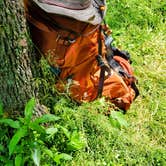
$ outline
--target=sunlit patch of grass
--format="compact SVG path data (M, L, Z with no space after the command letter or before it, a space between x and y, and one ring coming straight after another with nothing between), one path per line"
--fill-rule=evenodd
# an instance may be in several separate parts
M166 48L166 40L164 18L165 13L164 11L165 5L163 1L158 2L156 1L128 1L122 0L116 1L112 0L108 6L107 21L113 30L113 36L115 40L114 44L122 49L128 50L131 54L133 63L132 64L139 83L140 95L132 105L129 111L126 115L127 120L129 123L129 128L113 133L105 131L103 125L107 120L102 119L102 122L95 119L93 119L94 115L88 116L88 121L86 122L94 123L94 126L101 122L100 126L103 130L102 135L94 135L94 132L89 131L88 139L91 147L89 151L80 153L76 157L69 165L77 165L78 163L84 165L131 165L166 165L166 155L165 146L166 140L165 136L166 132L166 101L165 97L166 93L166 79L165 75L166 65L166 60L165 56ZM89 123L87 123L88 127Z

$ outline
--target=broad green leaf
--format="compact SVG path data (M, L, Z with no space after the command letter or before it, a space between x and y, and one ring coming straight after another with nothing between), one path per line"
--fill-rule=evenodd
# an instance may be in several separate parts
M67 145L67 149L70 150L79 150L85 147L86 143L84 138L83 140L83 138L79 132L75 131L74 131L71 136L70 141Z
M31 122L29 125L29 127L33 130L38 132L39 133L45 133L45 129L43 128L38 124L34 122Z
M53 127L49 127L51 128L47 128L46 131L46 132L49 136L50 137L54 135L54 134L58 132L58 129Z
M75 150L79 150L84 148L85 147L85 143L81 141L77 140L74 140L70 141L67 145L67 149L71 151Z
M31 119L33 112L34 106L35 108L36 101L35 103L35 98L33 98L29 100L25 107L25 113L24 111L26 123L29 123Z
M32 157L34 162L36 166L40 166L40 163L41 153L40 149L37 148L33 150L35 151L32 152Z
M5 124L13 128L17 128L15 129L20 128L20 126L19 121L15 121L11 119L0 119L0 124Z
M51 150L44 148L44 152L50 157L53 158L53 152Z
M17 131L12 138L9 144L9 155L12 155L14 151L16 146L20 140L22 138L27 135L27 128L23 127L24 128L21 128L18 130Z
M114 128L120 129L120 125L118 121L117 120L112 118L111 116L109 119L109 120L111 124Z
M19 154L15 157L15 166L21 166L22 164L22 156L23 155Z
M121 112L115 111L114 110L111 114L111 116L112 118L117 120L121 126L127 127L128 125L127 120L126 122L125 117Z
M66 160L64 161L72 160L73 157L65 153L63 153L55 155L54 160L57 164L60 164L60 160Z
M43 123L52 122L56 121L60 119L60 117L58 117L52 114L44 114L44 115L38 118L33 122L38 123Z
M65 161L72 160L73 157L72 156L65 153L61 153L60 155L60 159L65 160Z
M61 156L58 154L56 154L53 159L57 164L61 164L60 163Z
M69 129L64 128L66 127L60 126L58 127L60 127L67 138L70 139L70 137L71 133L67 130Z

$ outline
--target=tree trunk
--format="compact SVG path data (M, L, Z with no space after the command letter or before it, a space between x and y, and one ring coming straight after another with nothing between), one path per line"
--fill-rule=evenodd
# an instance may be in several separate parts
M38 71L36 70L35 57L33 53L29 53L33 50L30 47L31 44L27 34L25 19L24 15L23 4L22 0L0 0L0 10L1 8L0 17L0 99L3 103L5 110L9 111L21 109L25 104L28 99L35 95L34 92L33 82L33 78L37 75Z

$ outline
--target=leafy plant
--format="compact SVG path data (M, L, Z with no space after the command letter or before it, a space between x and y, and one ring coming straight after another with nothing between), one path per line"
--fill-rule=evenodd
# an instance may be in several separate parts
M49 123L58 121L60 118L54 115L50 114L46 114L32 120L33 112L35 105L35 100L33 97L26 105L24 112L24 117L21 117L14 121L14 120L1 117L0 122L2 125L7 126L14 129L12 138L7 138L9 139L7 143L8 144L9 156L4 156L2 155L0 159L3 163L8 165L9 164L18 166L23 165L28 162L30 165L34 162L35 165L39 166L40 164L41 158L43 154L41 156L41 153L45 152L44 149L47 149L45 142L47 141L47 137L54 133L50 132L50 128L48 128L44 127L43 123ZM64 153L58 153L58 155L54 156L54 161L58 163L59 164L61 159L67 160L71 159L70 155L68 155ZM1 144L1 150L5 149L4 148L3 144L2 146ZM51 131L56 130L55 128L51 128L52 129ZM9 131L9 128L6 130ZM5 133L7 136L7 132ZM3 141L2 139L1 142Z
M120 112L116 111L112 111L110 116L109 119L113 127L121 129L119 128L123 127L127 127L128 125L127 121L125 120L125 116Z

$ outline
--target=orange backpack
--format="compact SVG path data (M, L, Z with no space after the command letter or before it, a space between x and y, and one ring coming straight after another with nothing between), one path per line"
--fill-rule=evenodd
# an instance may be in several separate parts
M108 30L104 25L104 28L100 25L92 25L88 23L78 21L74 19L63 16L53 14L49 14L43 11L30 0L24 0L26 15L28 21L33 42L34 42L37 47L44 55L47 59L50 65L52 70L56 75L58 79L54 86L61 92L67 91L72 98L79 103L93 101L99 96L104 96L105 98L113 103L122 110L127 110L133 101L139 93L135 84L136 80L133 75L133 71L130 65L128 54L110 46L110 38L106 34Z

